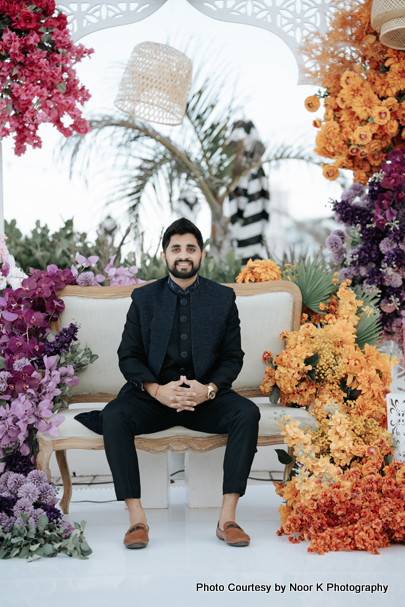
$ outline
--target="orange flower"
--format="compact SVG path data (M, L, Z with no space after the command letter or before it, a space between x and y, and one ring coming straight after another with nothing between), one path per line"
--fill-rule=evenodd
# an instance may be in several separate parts
M387 108L390 112L393 112L397 110L399 106L398 100L396 98L392 97L387 97L389 98L382 100L382 105Z
M372 165L377 165L379 166L382 162L384 158L384 154L381 152L374 152L370 154L367 157L368 162Z
M320 128L322 124L322 121L319 119L315 119L312 124L316 128Z
M362 126L364 127L359 127L355 130L353 139L356 144L366 145L371 142L372 138L372 133L370 129L366 126Z
M382 125L387 124L390 120L390 114L389 109L383 106L377 106L373 108L372 113L372 117L377 124Z
M349 154L353 156L357 155L359 153L360 149L358 146L354 145L353 145L349 147Z
M356 81L358 77L356 73L351 71L348 71L344 72L340 79L341 86L344 87L349 85Z
M250 259L246 266L242 270L236 279L236 283L262 282L272 280L281 280L281 274L279 266L274 261L268 260L257 260L253 261Z
M319 109L320 105L320 102L318 97L314 95L306 98L305 102L305 106L308 111L311 112L315 112Z
M323 170L323 176L327 179L331 181L333 181L337 179L339 175L339 171L335 166L331 165L324 165Z
M393 137L398 133L399 129L399 124L397 120L390 120L385 126L385 132L391 137Z

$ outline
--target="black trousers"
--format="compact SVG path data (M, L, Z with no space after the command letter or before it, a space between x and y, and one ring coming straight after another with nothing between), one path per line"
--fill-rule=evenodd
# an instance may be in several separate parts
M109 403L101 413L105 448L107 459L112 472L117 499L122 500L141 497L139 470L134 438L137 435L152 433L180 425L192 430L218 434L228 434L224 463L223 493L237 493L242 496L245 492L247 480L256 450L260 412L255 404L231 390L220 390L215 399L198 405L194 411L186 411L178 412L160 403L145 392L141 392L127 385L120 393L117 398Z

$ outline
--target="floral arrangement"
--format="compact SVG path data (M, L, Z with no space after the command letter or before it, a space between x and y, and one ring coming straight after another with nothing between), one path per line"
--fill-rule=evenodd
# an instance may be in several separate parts
M276 490L286 503L279 507L282 523L278 535L290 535L290 541L297 543L303 540L311 540L308 551L323 554L328 551L349 550L366 550L378 555L378 548L387 547L392 542L405 542L405 518L403 506L405 495L405 464L392 460L391 437L371 415L353 415L348 402L344 407L332 404L327 408L316 432L303 432L288 416L279 421L288 445L293 448L298 466L297 474L287 482L278 484Z
M405 149L397 149L388 154L380 172L371 177L367 189L361 184L355 183L343 194L341 200L332 202L335 218L345 226L345 231L335 229L325 241L332 254L332 259L341 267L339 276L343 279L350 279L354 285L359 285L367 292L376 296L379 306L384 338L393 340L403 349L403 330L405 314L405 269ZM349 244L346 249L346 239Z
M89 92L80 84L73 66L93 52L82 45L74 45L67 27L67 17L59 11L55 12L55 0L1 0L0 8L0 139L14 134L16 155L23 155L28 145L41 148L42 142L37 132L40 124L47 122L53 124L67 138L75 131L84 134L90 130L87 122L82 115L76 104L82 104L90 98Z
M74 528L63 521L61 513L55 506L56 501L53 485L49 484L44 474L33 470L37 448L36 434L38 430L56 436L63 417L53 414L66 404L65 398L71 396L70 387L80 382L75 372L98 358L87 348L82 350L76 342L78 327L72 324L57 336L50 326L64 308L64 303L56 293L66 285L76 283L71 270L61 270L51 264L46 271L31 270L31 275L23 279L20 287L13 289L6 288L0 300L0 473L0 517L1 559L16 556L26 557L30 560L63 552L72 556L84 557L92 552L83 537L83 527L79 525Z
M270 397L271 402L276 403L280 399L281 404L287 406L294 405L311 407L319 418L325 415L325 408L332 402L344 408L349 400L351 415L356 416L366 415L375 419L381 424L386 423L385 398L391 382L390 359L367 342L361 349L356 341L357 331L363 316L368 317L373 314L373 310L364 304L349 287L350 280L340 285L336 295L324 306L326 314L310 319L304 312L300 331L281 334L280 339L286 338L286 348L273 358L267 350L263 356L264 362L269 363L261 387L262 392Z
M237 283L261 282L271 280L281 280L281 272L279 267L273 260L257 260L253 261L250 259L246 265L241 271L236 280Z
M354 181L366 184L368 179L379 169L387 154L391 149L405 146L405 55L404 51L388 48L381 44L377 33L370 25L372 0L365 0L361 2L342 2L338 0L330 0L333 12L328 30L324 36L314 31L301 49L311 60L311 67L305 70L308 83L314 83L323 87L318 93L307 98L305 104L308 111L315 112L320 108L320 99L324 99L324 118L314 120L313 124L318 130L315 152L321 156L335 160L333 164L323 165L323 175L331 181L338 177L340 168L352 170L354 174ZM342 40L346 51L342 54Z
M76 258L77 267L72 264L71 271L76 280L77 284L81 286L101 286L100 283L106 280L105 276L101 274L94 275L93 271L86 269L98 262L99 257L95 256L91 256L87 259L82 255L78 254ZM109 281L110 286L125 286L137 284L144 282L144 281L136 277L138 270L137 266L131 266L128 268L121 266L115 269L114 264L117 255L111 257L109 263L104 270Z

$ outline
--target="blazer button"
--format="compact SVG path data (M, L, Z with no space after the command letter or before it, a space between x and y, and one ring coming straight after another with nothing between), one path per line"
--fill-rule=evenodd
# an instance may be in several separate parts
M184 358L185 358L189 355L188 354L186 351L182 351L181 353L181 357Z
M186 340L188 339L188 335L186 334L182 334L181 336L181 340L185 341Z
M180 301L181 305L183 305L184 306L188 304L188 300L186 299L181 299Z
M181 316L180 319L181 322L186 322L187 320L187 316Z

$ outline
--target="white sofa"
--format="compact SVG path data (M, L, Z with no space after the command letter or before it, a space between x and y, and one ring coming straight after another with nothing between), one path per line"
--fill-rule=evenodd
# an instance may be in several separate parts
M38 432L39 450L36 467L45 471L50 479L49 461L55 450L64 486L64 492L60 504L64 513L68 513L72 490L71 478L67 462L66 451L70 449L104 449L102 437L87 429L73 418L80 412L102 407L101 403L106 403L113 399L125 382L118 368L117 348L120 342L126 315L131 301L130 296L133 288L142 288L142 284L130 287L90 287L68 286L60 294L66 306L55 328L59 330L73 322L81 324L78 337L82 346L88 345L93 352L99 355L99 359L80 374L80 383L72 389L71 403L81 403L83 407L59 411L66 418L59 427L59 438ZM275 355L283 348L284 342L279 338L281 331L299 329L301 310L301 294L297 286L287 281L271 281L257 284L232 284L227 286L234 289L241 322L242 345L245 355L243 368L232 388L248 398L262 396L259 387L264 375L265 365L261 358L264 350L269 350ZM181 453L188 451L204 453L225 445L227 436L202 433L177 426L165 431L135 437L136 448L155 454L161 454L170 451ZM315 420L305 409L289 408L267 403L258 405L261 412L258 445L276 445L284 442L277 421L282 415L289 414L303 422L302 426L315 427Z

